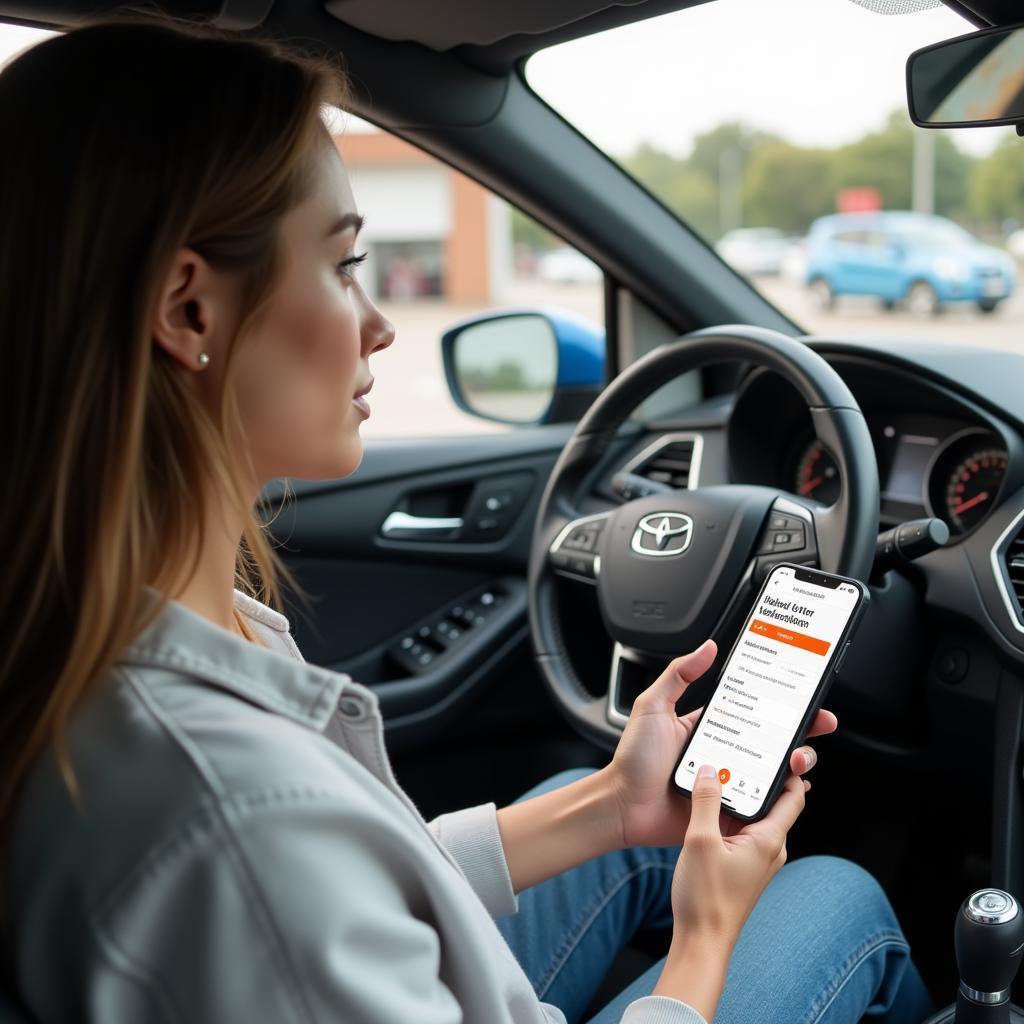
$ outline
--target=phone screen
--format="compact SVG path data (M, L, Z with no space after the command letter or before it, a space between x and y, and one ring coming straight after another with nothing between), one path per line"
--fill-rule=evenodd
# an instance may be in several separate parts
M675 783L691 791L698 768L704 763L716 766L723 788L723 804L746 817L759 814L825 674L837 653L836 648L862 597L858 587L839 579L830 586L806 580L827 578L822 574L783 566L771 571L723 671L721 678L676 769Z

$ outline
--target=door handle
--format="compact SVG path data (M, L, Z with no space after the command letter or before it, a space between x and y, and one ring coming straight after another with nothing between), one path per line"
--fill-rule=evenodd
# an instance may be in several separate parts
M462 529L463 521L462 517L423 517L411 515L405 512L395 511L388 515L381 528L382 536L391 539L415 539L438 538L453 539L456 532Z

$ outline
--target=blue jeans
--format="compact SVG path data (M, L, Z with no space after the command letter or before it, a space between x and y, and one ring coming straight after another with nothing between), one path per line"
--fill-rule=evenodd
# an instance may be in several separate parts
M726 984L714 1024L854 1024L863 1018L878 1024L919 1024L931 1013L931 1002L885 894L869 874L850 862L830 857L808 857L785 866L772 880L747 921L730 962ZM570 1024L579 1024L618 952L639 928L671 928L670 886L680 847L630 849L603 855L520 893L518 913L496 921L541 1000L560 1007ZM627 1004L653 991L664 962L656 963L605 1006L588 1024L617 1024ZM593 769L575 769L555 775L520 798L524 800L587 775Z

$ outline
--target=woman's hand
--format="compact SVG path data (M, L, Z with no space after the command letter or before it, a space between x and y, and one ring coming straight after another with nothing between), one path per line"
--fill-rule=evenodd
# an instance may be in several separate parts
M731 834L723 834L721 827L721 785L713 765L702 765L693 787L692 811L684 845L672 881L672 902L674 921L674 940L701 935L729 945L735 942L750 912L770 880L785 863L787 834L804 808L805 793L811 784L794 775L789 776L781 794L767 815L759 821L744 825Z
M652 993L680 999L699 1011L709 1022L713 1017L725 983L728 961L746 919L772 877L786 862L786 835L803 809L805 791L811 784L791 774L778 800L765 818L726 836L721 829L721 787L714 766L702 765L693 788L693 806L685 842L674 873L672 885L673 935L663 971Z
M717 651L714 641L708 640L696 651L673 660L659 678L635 700L628 722L610 765L605 770L615 796L620 819L622 845L627 846L661 846L681 843L690 819L690 802L671 787L670 776L700 714L699 709L681 717L676 715L676 704L691 683L705 673L714 661ZM816 761L816 754L808 745L795 749L790 762L791 771L797 776L809 771ZM821 710L807 734L812 737L834 732L838 723L833 713ZM740 825L734 818L724 816L722 830L735 832Z

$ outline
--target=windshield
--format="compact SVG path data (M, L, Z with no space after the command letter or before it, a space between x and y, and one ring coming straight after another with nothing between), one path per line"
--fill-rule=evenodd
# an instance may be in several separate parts
M583 38L537 53L526 66L527 81L536 92L627 170L801 328L830 336L921 334L923 316L930 336L962 338L968 325L974 340L1014 345L1024 322L1024 301L1016 287L1017 263L1024 253L1024 144L1011 129L924 130L913 127L907 112L905 73L907 56L917 48L971 31L972 25L945 7L886 17L844 0L714 0L684 10ZM881 245L879 231L865 229L865 217L899 212L884 229L894 244ZM958 248L955 263L940 250Z

